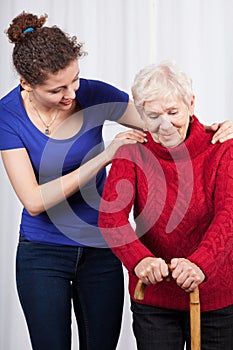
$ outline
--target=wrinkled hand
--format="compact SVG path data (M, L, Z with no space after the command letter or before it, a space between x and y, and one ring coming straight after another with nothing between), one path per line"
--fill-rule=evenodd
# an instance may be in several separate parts
M177 285L183 289L187 292L190 292L194 290L198 285L204 281L205 277L204 273L202 271L197 265L186 259L182 258L175 258L171 260L171 262L170 267L172 272L172 276L175 281L176 281Z
M214 135L213 134L212 142L214 145L217 141L218 142L222 143L228 140L233 138L233 122L229 120L228 120L221 123L216 123L212 124L209 128L214 131L216 131Z
M168 267L164 260L160 258L147 257L140 261L137 265L134 270L138 278L146 285L153 284L160 282L169 275L169 272Z
M147 142L146 135L143 131L138 130L134 129L131 129L126 131L118 133L110 144L106 147L105 151L107 158L108 162L111 162L117 150L123 145L130 144L134 144L138 142L141 143Z

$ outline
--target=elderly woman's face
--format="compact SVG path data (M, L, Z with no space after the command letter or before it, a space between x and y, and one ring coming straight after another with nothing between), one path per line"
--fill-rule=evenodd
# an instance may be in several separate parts
M150 101L145 102L144 107L144 114L143 116L146 128L151 134L155 142L162 144L165 147L172 148L177 146L182 143L185 139L187 134L190 118L194 112L194 96L192 99L188 107L182 100L178 98L173 98L171 97L166 99L158 99Z

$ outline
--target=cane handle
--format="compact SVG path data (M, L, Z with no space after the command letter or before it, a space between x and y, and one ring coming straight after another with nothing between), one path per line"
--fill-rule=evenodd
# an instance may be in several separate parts
M143 300L144 298L145 291L146 285L139 279L136 286L134 293L134 298L137 300Z

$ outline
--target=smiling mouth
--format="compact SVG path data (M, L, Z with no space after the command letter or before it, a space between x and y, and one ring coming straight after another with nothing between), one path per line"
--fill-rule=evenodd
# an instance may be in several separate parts
M173 135L174 137L174 133L168 134L161 134L160 132L159 136L165 139L168 139L172 137Z
M73 103L73 100L70 99L70 100L59 102L64 105L69 105Z

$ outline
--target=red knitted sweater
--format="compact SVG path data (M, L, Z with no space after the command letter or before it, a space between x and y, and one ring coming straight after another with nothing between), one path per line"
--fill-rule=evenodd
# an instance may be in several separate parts
M204 126L194 116L194 120L190 127L189 134L185 142L176 148L168 149L154 142L148 132L148 143L124 146L119 149L114 159L105 185L99 220L99 225L106 240L113 251L122 261L129 272L129 291L132 299L137 280L134 269L140 260L149 256L162 257L168 264L173 257L185 257L199 266L207 277L200 287L201 310L206 311L218 309L233 304L233 149L233 140L223 143L211 144L212 132L205 130ZM144 300L140 303L167 308L182 310L189 310L189 296L171 279L147 287ZM136 225L134 230L129 223L129 217L132 206Z

